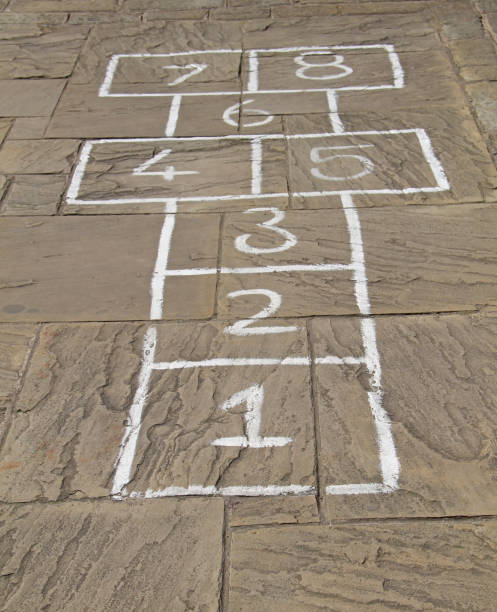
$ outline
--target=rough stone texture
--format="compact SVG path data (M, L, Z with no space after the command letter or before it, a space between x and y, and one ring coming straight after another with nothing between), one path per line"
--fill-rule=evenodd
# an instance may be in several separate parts
M43 174L68 173L72 166L79 143L75 140L8 140L0 151L0 172L7 174Z
M189 20L200 21L206 19L208 16L208 9L202 9L180 10L175 11L160 9L151 9L153 10L148 10L143 13L143 21L148 21L153 22L159 20Z
M160 9L175 10L208 8L221 7L224 5L224 0L124 0L124 10Z
M497 542L497 522L474 521L457 523L407 523L357 524L323 527L271 528L234 531L232 539L229 609L235 611L255 610L316 611L324 608L351 611L389 608L487 611L493 607L497 592L494 576L495 549Z
M497 41L497 16L495 13L491 13L485 17L485 23L490 33L494 40L495 41Z
M242 21L248 19L265 18L270 17L270 8L262 9L258 7L249 7L245 8L222 8L212 9L209 13L209 18L216 20L237 20Z
M309 387L309 371L307 366L257 365L218 367L206 366L176 370L158 370L153 372L128 490L144 493L148 490L157 491L169 487L209 486L226 487L315 485L314 464L313 417ZM228 333L224 324L203 323L160 326L155 361L203 361L215 358L283 358L304 356L308 353L305 328L289 333L248 336L241 345L239 336ZM292 437L287 445L262 448L243 448L239 446L217 446L210 443L220 438L246 435L245 414L247 407L243 402L226 411L220 407L232 396L255 384L263 386L264 399L261 415L260 436ZM286 321L286 325L295 325L295 321Z
M37 348L33 355L22 390L17 399L11 425L3 447L0 468L0 496L3 501L55 500L69 498L104 497L110 494L113 468L123 433L123 424L133 397L140 360L143 333L136 324L90 324L78 326L69 324L60 326L50 325L43 328Z
M0 42L0 79L33 78L61 78L69 76L88 33L88 29L84 27L63 27L53 28L47 32L37 33L33 36L23 36L10 40Z
M388 317L376 319L376 327L383 374L384 407L393 424L393 434L401 467L399 490L389 494L348 496L328 495L326 501L329 517L346 518L397 516L485 515L493 513L495 470L495 365L490 349L497 331L495 311L484 314L396 318ZM368 374L359 366L349 366L333 375L331 366L319 366L317 373L317 391L321 442L320 447L322 486L347 483L342 474L360 478L359 482L378 482L378 451L374 452L374 436L363 386ZM347 345L352 354L360 354L359 332L357 322L312 322L311 333L315 354L344 350Z
M286 496L259 498L238 497L230 499L228 503L229 522L232 527L260 524L291 523L301 524L306 523L319 522L318 509L315 496Z
M4 119L0 120L0 146L12 125L12 121L6 120L7 119Z
M0 443L6 432L6 424L5 419L6 415L6 411L12 400L20 380L21 375L35 337L36 327L32 325L22 324L15 325L0 325L0 423L1 427L0 438Z
M61 80L28 79L26 80L4 80L0 81L0 116L5 117L22 117L49 116L55 107L64 86L65 81Z
M62 11L66 12L71 11L107 11L114 10L117 6L117 0L27 0L11 0L9 7L10 11L23 12L29 12Z
M8 215L55 215L59 206L65 188L67 180L65 176L41 175L18 175L15 179L3 204L1 214Z
M9 26L20 24L37 24L56 25L63 24L67 21L68 15L67 13L45 13L47 12L39 13L15 13L6 11L0 13L0 24L9 24Z
M58 505L22 505L3 509L0 531L4 550L0 558L2 588L0 599L4 611L28 611L48 606L51 610L128 608L133 609L156 609L165 605L172 611L216 609L221 567L221 540L223 509L221 500L186 500L188 501L165 500L145 504L108 502L98 503L81 502Z

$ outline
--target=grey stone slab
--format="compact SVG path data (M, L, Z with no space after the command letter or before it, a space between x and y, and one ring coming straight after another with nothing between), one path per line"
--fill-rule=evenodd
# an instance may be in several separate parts
M465 81L497 80L497 56L495 50L495 46L491 40L485 39L460 39L451 41L449 47L455 62L459 68L459 73Z
M492 443L495 420L494 362L491 347L497 330L495 312L490 311L484 314L405 317L383 317L376 320L377 340L382 372L383 407L392 423L392 433L400 468L398 489L387 493L342 495L338 491L325 497L329 518L483 515L493 513L493 477L495 458ZM319 460L322 490L331 485L381 482L380 455L371 408L368 401L368 374L363 366L320 366L316 368L315 394L318 408L319 436ZM311 341L314 354L361 355L361 334L358 320L313 320L311 327Z
M59 206L61 201L62 195L66 187L67 177L54 175L18 175L15 179L3 204L1 214L6 215L55 215Z
M168 610L179 612L186 608L211 610L216 608L219 592L222 551L222 501L201 499L180 501L166 500L157 502L125 504L113 502L94 503L88 502L51 505L22 505L3 509L1 532L6 554L1 560L3 589L0 597L3 609L26 611L48 606L53 610L126 607L148 609L166 606Z
M487 132L493 134L497 133L497 122L496 118L497 104L497 84L494 82L483 82L485 83L468 84L467 90L473 103L477 117L483 128Z
M164 217L149 215L126 217L112 216L102 218L59 217L47 219L23 217L18 219L4 217L0 224L2 239L2 260L8 263L0 274L5 287L1 293L1 319L9 321L148 320L150 311L150 286L159 244L159 239ZM184 220L178 220L172 247L171 267L215 267L217 254L217 236L219 219L209 215L198 229L184 236L192 227ZM172 279L168 286L170 294L165 311L166 318L208 318L213 312L216 275L208 275L195 282ZM186 218L196 221L194 215Z
M431 523L419 521L415 523L360 524L252 529L235 531L232 540L229 609L234 611L259 610L312 611L330 609L355 611L396 608L485 611L491 609L497 593L494 578L495 547L497 538L496 521L480 521Z
M7 174L42 174L69 173L80 142L75 140L54 140L9 140L5 143L0 151L0 172Z
M52 112L56 105L65 83L65 80L51 79L28 79L24 80L4 80L0 81L0 116L5 117L24 117L49 116Z
M0 42L0 79L33 78L62 78L70 76L79 53L86 39L89 29L85 27L76 27L60 26L31 36L19 37L14 40Z

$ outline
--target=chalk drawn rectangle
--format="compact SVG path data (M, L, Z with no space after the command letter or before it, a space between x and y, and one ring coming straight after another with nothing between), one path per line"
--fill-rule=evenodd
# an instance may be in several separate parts
M157 54L147 53L113 55L108 64L104 80L99 90L99 97L152 97L226 95L241 92L237 79L240 61L242 61L248 77L244 93L280 93L339 90L357 91L404 88L404 73L394 46L387 44L312 46L247 50L235 49L203 50ZM331 68L330 78L323 78L322 74L313 75L314 68L308 69L297 63L302 58L324 54L344 58L338 65L350 62L348 68ZM288 84L274 88L274 61L273 54L280 55L276 62L283 64L277 71L288 78ZM296 72L304 68L303 77L299 77ZM261 87L261 80L268 85ZM373 74L376 68L380 74ZM131 72L131 78L126 75Z
M333 147L335 142L341 148L359 144L377 146L385 154L390 166L381 169L386 184L366 185L361 178L353 181L331 181L321 180L317 187L310 181L313 166L317 165L309 157L308 166L302 163L296 168L304 171L304 177L290 193L295 197L316 197L329 195L434 193L448 190L450 186L442 166L435 153L425 129L414 129L288 135L278 134L254 135L233 135L217 137L104 139L86 141L83 147L67 195L67 205L114 205L164 202L167 198L175 198L179 204L206 202L255 200L270 198L289 198L286 182L273 161L267 170L264 163L265 147L271 146L271 142L286 141L291 150L297 151L296 156L302 160L302 147L312 151L314 142L321 147ZM81 192L90 173L88 169L94 147L102 145L123 146L123 155L133 147L155 147L157 151L183 146L186 144L200 150L204 147L218 149L233 146L243 152L238 164L241 172L236 182L236 190L227 188L234 182L228 175L223 181L221 175L217 174L217 188L224 187L225 193L203 192L193 176L191 194L187 189L177 193L165 188L163 192L158 186L161 180L156 175L152 164L143 171L151 174L149 179L155 193L135 197L134 192L150 191L144 181L147 175L139 176L133 174L133 168L146 166L143 156L129 162L122 174L114 173L114 178L125 177L127 193L124 197L83 197ZM397 153L391 144L400 141L401 146L408 137L411 148L405 159L405 176L401 176L394 163ZM95 191L115 194L115 184L106 185L106 180L111 176L95 166L92 177L101 181L101 188L95 187ZM264 177L269 172L272 186L281 179L281 190L267 192L264 188ZM409 159L418 159L423 167L413 166ZM391 179L398 183L392 187ZM371 183L371 176L364 179ZM186 165L181 171L188 172Z

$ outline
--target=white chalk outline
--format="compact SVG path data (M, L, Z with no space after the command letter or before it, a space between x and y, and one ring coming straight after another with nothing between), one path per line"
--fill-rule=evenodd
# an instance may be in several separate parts
M351 132L337 132L284 135L285 134L239 135L170 138L166 137L152 138L99 139L85 141L68 190L66 200L68 205L117 205L164 202L168 197L115 198L92 200L80 199L78 195L93 145L141 142L162 143L216 141L234 140L245 141L251 146L250 158L251 174L251 193L213 196L186 196L173 198L181 203L198 202L237 201L253 199L288 198L289 194L280 192L268 193L260 193L262 186L262 143L266 140L287 140L358 136L387 136L405 134L416 134L424 157L434 177L436 186L418 187L411 187L400 189L372 189L326 190L306 192L293 192L292 197L318 197L331 195L380 194L395 194L434 193L449 190L450 186L443 168L435 154L429 136L424 128L409 128L411 129L357 131Z
M379 465L383 482L335 484L324 487L327 495L376 494L393 492L397 489L400 470L390 419L382 404L381 367L377 346L375 322L372 317L368 292L364 250L359 215L350 194L342 194L341 201L346 220L351 252L351 264L335 264L333 269L346 269L352 272L356 301L359 312L362 316L360 324L364 355L360 357L327 355L313 358L316 365L365 365L368 371L371 390L367 393L377 437ZM212 367L283 366L311 366L311 356L289 356L282 358L237 358L221 357L197 361L179 360L166 362L153 360L157 341L157 328L150 327L144 339L143 356L138 388L128 417L128 423L121 442L112 489L113 498L138 497L148 498L187 495L255 496L260 495L297 495L314 494L315 486L292 485L281 487L277 485L261 486L241 486L217 488L211 486L193 485L186 488L171 486L158 490L147 489L144 493L135 491L128 492L127 486L130 481L133 462L151 375L154 370L179 370L189 368ZM185 275L166 270L168 256L174 224L176 200L167 201L165 216L152 283L152 300L155 305L153 310L155 318L161 318L165 277L169 275ZM215 269L203 269L211 273L215 273Z
M266 49L253 49L249 50L233 49L200 50L184 52L162 53L114 54L108 63L104 79L99 89L99 97L155 97L194 96L231 95L240 93L240 89L236 87L233 91L197 92L180 91L176 92L122 93L110 93L116 71L121 60L125 58L161 58L199 55L200 54L211 54L236 53L248 58L248 78L247 89L242 91L242 94L251 93L290 93L327 92L331 89L343 91L354 91L396 89L404 88L404 72L398 55L393 44L372 44L370 45L351 45L309 46ZM259 89L259 53L285 53L309 51L361 50L382 49L386 51L392 68L392 84L361 86L311 87L300 89Z

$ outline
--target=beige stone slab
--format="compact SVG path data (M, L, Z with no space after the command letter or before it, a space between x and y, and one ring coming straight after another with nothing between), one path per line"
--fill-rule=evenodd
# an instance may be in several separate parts
M13 25L24 24L39 24L58 25L66 23L69 14L60 12L54 13L18 13L3 11L5 12L0 13L0 23L5 24Z
M9 139L12 140L16 139L25 140L42 139L49 122L49 117L21 117L16 119L15 120L13 126L9 133Z
M0 122L0 144L2 143L5 138L5 137L11 128L12 124L12 121L5 119L1 119Z
M406 0L398 1L382 1L374 0L371 2L362 2L357 4L349 2L339 5L339 13L343 15L363 15L393 13L415 13L423 11L432 6L432 2L425 2L417 0L413 1Z
M6 177L1 175L0 176L0 198L3 198L4 195L7 190L8 184L9 184Z
M470 5L463 0L457 2L445 3L438 3L433 6L438 19L438 25L444 38L448 40L466 39L483 38L484 32L480 16Z
M234 20L243 21L249 19L269 18L271 14L270 8L263 8L255 6L257 7L235 8L216 8L209 11L209 19L220 20Z
M12 400L20 380L21 376L35 338L36 330L35 325L15 324L10 325L0 325L0 422L2 425L2 439L5 434L5 423L6 411Z
M167 500L144 503L89 502L77 503L12 506L3 510L2 538L6 547L6 557L2 560L3 588L0 597L4 611L28 611L48 606L53 610L129 607L133 609L152 609L166 605L168 610L179 612L186 608L211 610L216 608L219 594L222 556L222 522L223 510L221 501L192 499L180 501Z
M3 204L1 214L6 215L55 215L61 201L62 195L66 187L67 177L56 175L18 175L15 179Z
M69 17L68 23L71 25L90 25L104 23L139 23L141 15L137 14L129 14L114 12L96 12L90 13L72 12Z
M10 140L5 143L0 151L0 172L7 174L42 174L69 173L79 145L78 140L54 140Z
M49 116L52 112L58 100L66 81L54 79L28 79L26 80L4 80L0 81L0 116L13 117L20 117Z
M49 31L31 36L22 37L7 41L0 42L0 79L33 78L62 78L70 76L80 50L84 43L88 33L87 27L60 26Z
M489 31L490 31L491 35L494 39L494 41L497 37L497 16L493 13L491 13L485 16L485 22Z
M441 109L426 111L422 109L416 111L361 113L357 114L339 113L346 132L369 131L407 130L415 128L424 129L431 143L435 155L441 163L450 184L450 190L435 193L421 192L402 195L388 194L363 194L357 197L357 206L378 206L412 204L427 204L492 201L496 199L497 176L494 165L473 118L468 110ZM394 167L396 162L392 159L380 169L385 171L385 182L403 177L406 185L419 188L433 183L434 178L424 159L417 167L413 163L421 151L419 144L412 140L412 135L406 135L406 145L408 140L417 152L414 156L396 149L399 159L405 158L406 163L398 176ZM331 123L327 115L285 117L286 128L291 134L321 133L330 131ZM298 207L322 208L340 205L338 197L294 198L293 204ZM302 160L302 170L296 169L309 175L313 166L308 153ZM385 135L382 141L386 146L388 142L398 145L398 137ZM388 157L394 151L387 147L384 154ZM375 149L369 148L361 152L366 155ZM330 163L325 161L324 166L332 170ZM350 158L351 164L360 162ZM365 178L356 182L363 184ZM322 185L328 181L320 179ZM349 172L353 171L350 164ZM293 166L291 172L295 173Z
M62 2L58 0L12 0L9 7L10 11L23 12L65 11L105 11L114 10L117 4L117 0L71 0Z
M491 347L497 330L495 315L491 314L408 317L383 317L376 320L377 340L382 370L383 406L392 422L393 437L400 466L399 490L386 494L326 495L328 518L470 515L492 514L494 502L494 448L495 418L494 361ZM320 449L319 460L322 490L329 485L381 482L378 450L375 446L375 434L366 395L368 388L368 373L358 366L318 366L316 373ZM315 320L310 327L314 354L345 351L348 342L353 356L359 353L359 322L342 320Z
M228 503L229 523L232 527L252 525L292 523L298 524L319 522L319 518L316 497L305 495L298 496L256 497L258 498L241 497L229 499Z
M205 362L210 359L270 358L277 359L306 355L306 334L304 329L285 334L254 335L241 342L240 337L226 333L225 324L206 323L194 325L171 325L159 328L155 360L202 362L200 366L186 367L180 370L157 370L152 373L146 406L131 472L131 481L127 487L129 494L168 495L188 492L189 487L214 487L218 490L233 487L232 495L248 495L247 488L267 487L269 491L258 494L275 494L272 488L297 486L314 487L314 466L313 415L311 403L308 365L272 365L216 366ZM249 435L246 399L234 399L231 407L224 405L229 399L245 391L244 398L256 385L262 400L259 435L263 437L263 447L245 447L237 440L222 445L212 444L217 440ZM266 437L287 438L275 444Z
M119 139L113 142L97 142L93 144L89 160L75 199L79 202L113 201L117 203L129 200L148 201L164 198L176 198L185 202L206 199L229 199L252 196L253 192L253 177L252 164L253 146L250 138L214 139L158 139L124 142ZM287 165L284 139L274 140L269 139L262 144L262 153L266 169L262 176L259 188L261 193L276 194L281 193L286 195L287 185L285 174Z
M123 425L136 387L142 349L143 330L137 324L92 324L80 325L45 325L25 378L22 390L17 399L10 429L2 449L2 459L0 468L0 496L3 501L57 500L66 498L105 497L110 493L114 466L123 432Z
M316 611L323 609L351 611L397 609L477 610L482 612L493 608L496 593L494 574L497 527L495 521L439 522L416 521L407 523L356 524L235 530L232 537L229 609L239 611L254 610Z
M222 22L211 23L204 21L198 22L186 21L182 22L172 21L148 21L139 25L129 24L106 24L98 25L93 28L84 51L80 58L73 74L72 81L79 84L92 83L100 85L104 79L109 59L115 54L144 53L178 53L183 51L196 50L242 49L242 38L239 24L234 22ZM180 9L188 9L187 5L181 1ZM146 9L154 8L148 1ZM168 3L168 9L173 9Z
M158 20L164 21L165 20L189 20L200 21L208 18L208 9L173 10L157 9L150 9L152 10L147 10L142 13L144 22L148 21L152 22Z
M224 0L125 0L124 5L125 10L163 9L173 10L190 9L209 8L220 7L224 5Z
M0 225L2 237L2 260L9 263L1 273L2 281L6 286L0 294L0 311L2 319L8 321L141 320L150 318L150 284L157 254L164 217L151 215L123 217L113 216L79 219L75 217L60 217L43 220L39 218L3 218ZM177 220L169 266L182 268L199 267L216 267L219 218L209 215L200 223L194 214ZM167 281L168 297L165 312L166 318L208 318L213 314L216 280L215 274L193 280L189 277L186 283Z
M297 18L277 21L268 30L267 21L245 23L245 48L268 48L311 45L374 44L389 42L395 45L398 51L440 49L440 42L435 32L434 24L430 22L430 16L420 13L401 15L369 15L361 16L361 29L357 27L357 16L330 16L329 20L325 16Z
M172 100L171 96L159 97L98 97L98 87L94 85L69 85L64 93L47 131L49 136L98 138L105 137L155 137L164 135L168 124ZM231 95L182 97L174 134L176 136L213 136L237 133L238 112L235 106L240 103L239 92ZM232 107L234 113L229 117L236 125L223 121L223 114ZM258 130L255 126L252 132L257 134Z
M491 40L485 39L457 39L450 41L449 47L454 60L458 66L460 75L467 81L490 80L497 80L497 58L495 50L495 46Z

